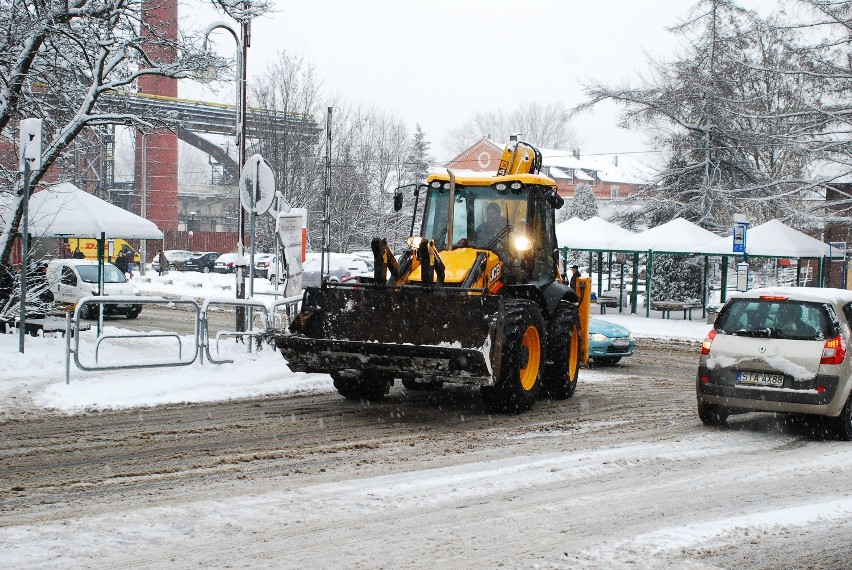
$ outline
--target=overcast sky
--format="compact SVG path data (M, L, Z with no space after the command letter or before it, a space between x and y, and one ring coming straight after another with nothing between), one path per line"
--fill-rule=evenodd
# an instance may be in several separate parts
M254 21L248 59L249 76L262 72L280 50L299 55L314 65L327 93L340 95L348 101L372 104L402 119L411 129L419 122L432 144L434 159L449 159L441 143L448 131L459 126L476 113L492 111L500 107L508 112L523 102L562 101L571 107L583 100L582 85L594 80L622 84L648 72L647 58L674 58L679 41L665 29L684 18L693 2L682 0L598 0L587 2L564 0L396 0L337 0L277 1L277 12ZM617 108L609 105L577 118L574 125L584 153L627 153L649 149L644 136L616 128ZM180 96L233 99L231 87L216 96L206 89L183 81ZM180 7L184 26L202 20L196 0L184 0ZM741 4L766 11L777 3L772 0L745 0ZM233 51L233 41L221 31L220 49L224 56Z

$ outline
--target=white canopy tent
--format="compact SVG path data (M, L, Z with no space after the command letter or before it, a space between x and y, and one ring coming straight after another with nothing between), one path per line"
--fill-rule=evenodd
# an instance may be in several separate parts
M70 183L61 183L31 195L28 206L28 234L38 237L61 238L94 238L98 240L98 289L103 291L103 251L105 240L109 238L144 239L163 239L163 232L152 222L89 194ZM103 329L103 308L101 305L98 320L98 336Z
M585 221L578 218L573 218L556 226L557 241L560 247L566 247L576 250L589 250L612 251L614 243L619 240L628 238L636 234L600 217L596 216Z
M786 225L778 220L771 220L748 230L746 234L746 256L753 257L802 258L822 258L830 255L830 246L823 242ZM706 246L703 252L712 255L736 256L742 254L733 252L733 239L731 235L711 242Z
M718 240L719 236L683 218L676 218L664 224L617 240L612 245L613 251L645 252L677 254L695 254L704 253L708 243Z
M583 222L570 233L562 234L571 239L559 240L560 247L588 251L609 251L658 254L715 255L734 257L741 254L734 254L732 236L720 237L682 218L677 218L669 222L636 234L630 234L614 240L610 236L619 230L623 232L628 231L613 225L617 230L598 232L589 231L588 222ZM780 258L826 258L831 254L829 245L790 227L777 220L772 220L748 230L746 241L746 256L751 257ZM723 298L725 285L725 273L723 270ZM650 281L650 268L647 280ZM649 294L645 303L650 301Z
M581 234L579 230L584 221L580 218L575 216L556 225L555 230L558 247L570 247L566 244L572 244Z
M113 205L90 194L69 183L62 183L33 194L29 202L29 216L28 229L30 234L39 237L59 237L147 239L163 239L163 233L153 222Z

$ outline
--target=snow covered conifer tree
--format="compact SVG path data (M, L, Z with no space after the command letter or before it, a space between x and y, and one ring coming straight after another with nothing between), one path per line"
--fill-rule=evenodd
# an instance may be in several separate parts
M583 220L589 219L598 215L598 208L594 191L588 183L582 183L576 187L572 203L568 211L568 218L577 217Z
M652 287L651 295L654 300L667 300L687 302L697 302L701 300L703 275L702 273L701 258L696 256L655 254L652 259L653 264Z

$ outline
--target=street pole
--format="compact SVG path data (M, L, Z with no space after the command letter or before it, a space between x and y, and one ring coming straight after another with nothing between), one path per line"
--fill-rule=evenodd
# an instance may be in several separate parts
M19 330L19 352L24 354L25 350L26 324L26 277L28 268L29 246L28 223L28 205L30 193L30 185L31 171L28 160L24 160L23 197L21 228L22 226L21 250L20 293Z
M239 48L237 94L237 108L238 112L237 123L238 165L240 170L240 177L242 177L242 169L247 157L246 124L246 112L247 102L246 95L247 73L246 67L247 51L250 41L250 20L242 20L240 28L240 38L237 43ZM237 255L242 259L245 252L245 210L239 206ZM245 266L238 265L236 273L236 298L241 299L246 299L246 283ZM247 330L246 323L246 312L244 307L238 307L236 311L236 329L241 332ZM239 188L236 196L239 200ZM253 272L253 267L248 269Z
M332 179L331 178L331 155L332 133L332 112L333 108L330 105L327 109L326 138L325 169L324 186L323 236L321 250L320 284L329 272L330 262L330 200Z
M237 48L236 107L236 131L235 136L238 149L238 180L242 179L242 172L247 153L246 144L246 110L247 106L246 97L247 73L246 67L247 55L247 49L250 43L250 20L246 19L240 22L240 28L239 32L229 23L222 21L217 21L209 24L205 32L204 46L207 50L210 33L217 29L227 30L235 40ZM244 262L245 248L245 213L239 201L240 189L238 184L237 191L238 208L237 221L237 251L238 259ZM245 272L246 266L237 264L235 274L235 291L237 299L246 299L246 277ZM236 307L236 330L240 332L246 331L246 312L244 307Z
M140 214L142 218L147 219L147 145L146 134L141 130L137 131L142 138L141 151L142 155L141 172L142 183L141 194L141 199ZM141 240L141 250L140 271L141 275L146 275L147 249L147 239Z
M19 168L23 173L21 235L20 305L19 324L19 352L24 353L26 330L26 294L27 286L26 281L29 264L29 250L28 209L29 203L31 174L33 169L40 169L42 161L42 119L32 118L20 120L20 159Z

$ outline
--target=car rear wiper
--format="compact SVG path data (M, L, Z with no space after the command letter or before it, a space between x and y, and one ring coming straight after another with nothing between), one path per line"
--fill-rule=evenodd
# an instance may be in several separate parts
M747 329L743 328L738 330L733 333L734 335L743 336L755 337L762 338L768 338L772 335L772 331L768 328L758 329Z

